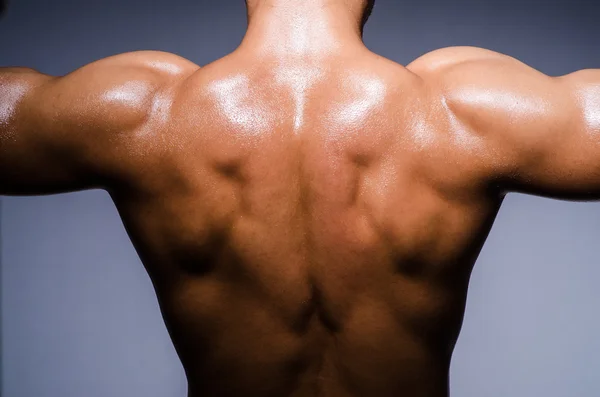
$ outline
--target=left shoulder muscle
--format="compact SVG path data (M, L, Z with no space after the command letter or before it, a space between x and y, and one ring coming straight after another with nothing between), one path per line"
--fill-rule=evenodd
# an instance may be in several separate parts
M0 108L11 108L10 117L0 123L0 171L7 171L0 180L0 194L41 194L105 186L109 181L122 175L130 166L127 160L132 157L126 152L131 146L131 132L141 128L148 120L153 108L153 102L158 92L169 89L200 68L196 65L176 55L158 51L136 51L112 56L90 63L62 77L52 77L27 68L10 68L0 69L0 92L16 92L20 94L0 97Z

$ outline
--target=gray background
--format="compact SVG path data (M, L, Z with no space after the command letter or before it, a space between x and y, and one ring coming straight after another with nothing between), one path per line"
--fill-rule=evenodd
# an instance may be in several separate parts
M186 379L162 321L153 290L108 195L101 190L40 197L3 197L1 211L2 397L59 397L186 396ZM509 195L473 272L465 320L451 367L451 397L503 397L508 396L591 397L600 395L600 321L598 317L600 272L600 203L570 203L520 195ZM61 75L94 60L121 52L148 49L174 52L202 65L226 54L238 46L246 28L244 0L105 1L12 0L8 15L0 22L0 66L29 66L49 74ZM591 1L418 1L378 0L364 39L371 50L405 65L428 50L451 45L474 45L492 49L515 57L548 74L559 75L585 68L600 68L600 6Z

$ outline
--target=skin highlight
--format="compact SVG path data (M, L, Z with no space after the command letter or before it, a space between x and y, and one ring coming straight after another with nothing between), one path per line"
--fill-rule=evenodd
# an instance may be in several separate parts
M567 200L600 200L600 70L589 69L551 78L507 55L476 47L450 47L429 52L404 67L369 51L362 41L362 24L372 4L361 0L248 0L249 28L238 48L227 56L202 67L172 53L141 50L97 60L64 76L50 76L28 68L0 68L0 195L42 195L98 188L109 192L155 289L165 322L187 375L189 397L354 397L363 396L448 397L448 370L462 322L470 274L507 192L518 192Z

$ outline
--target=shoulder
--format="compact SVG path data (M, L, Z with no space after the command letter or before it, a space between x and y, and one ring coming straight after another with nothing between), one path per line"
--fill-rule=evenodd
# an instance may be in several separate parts
M167 76L176 76L194 72L201 67L187 59L178 55L168 52L152 50L142 50L112 55L92 62L79 69L91 69L112 68L131 69L139 71L144 70Z
M461 46L438 49L425 54L408 65L407 69L420 77L448 100L454 99L459 100L466 91L483 93L485 92L497 94L494 99L502 99L502 92L506 93L525 94L529 92L543 93L551 88L555 79L512 56L498 52L476 47Z
M455 114L464 116L472 122L486 117L497 122L503 117L507 123L519 117L529 118L535 113L547 113L547 103L556 93L558 80L511 56L502 53L475 47L448 47L425 54L409 66L412 72L419 75Z
M476 111L483 112L489 110L497 114L514 112L514 103L522 100L531 99L531 92L536 97L548 95L552 92L553 79L532 67L509 55L494 51L476 47L460 46L439 49L425 54L408 65L407 69L421 78L430 91L451 108L459 113Z
M51 79L43 88L38 98L48 104L55 104L50 108L70 109L69 114L73 123L92 125L100 125L117 130L125 130L134 128L144 122L153 108L153 103L159 92L172 91L176 85L197 71L200 67L182 57L162 51L136 51L111 56L89 63L64 76Z
M111 87L119 87L120 91L134 90L136 95L143 93L151 93L158 89L190 76L201 67L188 60L175 54L159 51L135 51L110 56L87 64L59 79L73 88L77 86L92 92L99 90L106 90Z
M463 157L475 164L499 165L504 161L515 163L511 157L525 150L540 146L540 141L546 138L544 132L552 129L554 125L564 125L572 108L567 97L561 94L559 80L545 74L509 55L476 47L448 47L425 54L407 67L422 79L443 119L447 121L448 133L458 145L454 146ZM496 158L493 163L488 160L495 154L502 153L502 158ZM474 146L464 145L466 137Z
M478 47L466 46L453 46L434 50L426 53L422 55L410 63L406 68L414 73L418 75L429 75L446 71L457 66L475 62L488 61L498 61L509 62L515 59L502 53Z

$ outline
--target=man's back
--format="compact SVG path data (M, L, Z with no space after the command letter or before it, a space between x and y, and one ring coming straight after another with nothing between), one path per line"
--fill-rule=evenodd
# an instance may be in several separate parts
M426 91L427 83L401 66L367 53L341 59L335 57L302 63L241 60L234 54L194 73L178 89L167 124L135 137L133 153L141 151L148 166L140 167L134 194L112 195L156 287L164 315L188 374L193 395L316 395L379 395L444 396L447 389L447 371L462 317L469 274L483 235L487 233L501 201L457 171L458 148L448 143L453 132L439 102ZM162 142L160 150L149 148L158 140Z
M520 191L572 199L600 198L600 90L600 75L584 72L561 79L551 79L506 56L481 49L451 48L430 53L405 68L354 45L335 52L274 55L246 46L202 68L171 54L146 52L118 55L85 67L62 79L49 79L25 70L5 70L0 82L0 194L42 194L96 187L108 189L155 287L162 312L189 381L190 396L369 396L446 397L451 353L461 325L470 271L507 191Z

